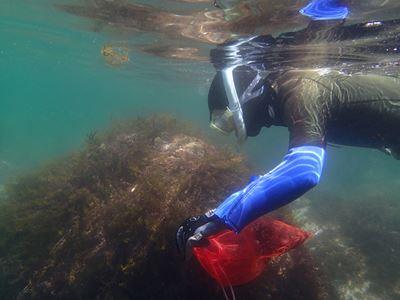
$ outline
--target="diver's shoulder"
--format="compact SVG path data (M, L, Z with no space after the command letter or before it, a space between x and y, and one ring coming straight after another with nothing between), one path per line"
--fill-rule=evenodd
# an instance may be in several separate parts
M305 86L310 87L310 84L315 85L319 85L318 82L325 81L323 77L327 77L330 71L319 69L292 69L283 72L276 76L273 86L278 90L291 90L304 87Z
M342 76L344 77L349 76L339 71L327 68L320 68L316 69L314 68L312 69L293 69L282 72L277 78L278 81L297 80L309 79L313 80L323 78Z
M285 71L275 77L276 79L274 85L277 90L281 90L306 89L316 89L325 88L330 85L334 82L341 81L348 77L348 75L338 71L326 68L322 69L317 69L293 69Z

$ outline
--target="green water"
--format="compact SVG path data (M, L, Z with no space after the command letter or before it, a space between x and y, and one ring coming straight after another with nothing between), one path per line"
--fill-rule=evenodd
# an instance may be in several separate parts
M165 112L190 121L211 137L217 139L208 129L207 91L214 72L212 66L207 62L181 61L157 57L134 50L129 51L129 62L118 67L108 65L101 54L102 47L109 43L145 43L160 38L157 34L119 30L107 25L60 11L54 5L56 1L18 1L2 0L0 4L0 184L15 176L80 147L90 132L99 131L118 119ZM306 196L313 201L323 202L326 195L339 197L342 205L354 198L368 198L364 205L378 208L390 202L396 214L400 214L400 163L376 150L343 147L328 149L328 158L321 183L317 189ZM264 172L275 166L286 152L288 135L286 129L267 128L257 139L250 139L242 150L246 154L257 171ZM399 237L395 236L392 249L396 253L400 250L397 246ZM223 138L223 143L233 144L229 138ZM209 44L204 49L212 48Z
M205 102L206 85L200 85L192 80L187 82L164 79L168 73L168 67L161 67L154 76L148 75L148 71L140 72L147 66L153 71L158 58L144 57L139 53L132 53L131 62L122 68L112 68L105 63L100 51L104 44L113 40L112 36L90 31L91 24L82 19L60 12L53 7L54 2L22 2L18 5L3 1L0 5L0 34L1 38L0 63L1 68L0 81L1 115L0 156L3 164L0 172L2 180L15 170L22 170L54 157L78 147L89 132L99 130L116 119L142 115L155 112L166 112L175 113L206 127L207 116ZM207 66L199 66L207 71L211 73L211 68ZM196 76L193 70L191 75Z

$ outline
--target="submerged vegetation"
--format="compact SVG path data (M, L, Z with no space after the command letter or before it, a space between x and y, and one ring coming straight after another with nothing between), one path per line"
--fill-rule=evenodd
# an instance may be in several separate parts
M122 46L105 44L101 50L101 53L105 60L107 64L114 67L118 67L128 62L129 60L129 48Z
M166 116L155 116L120 123L104 134L91 133L82 150L48 164L36 171L18 178L6 185L0 209L0 292L3 298L38 299L54 298L63 299L87 299L92 298L125 299L220 299L223 295L218 285L210 279L195 261L184 264L176 254L174 234L179 223L188 216L203 213L244 183L249 174L249 169L242 156L211 146L186 124ZM273 262L268 272L255 283L236 289L236 293L246 299L292 298L301 299L320 298L323 288L304 248L300 249Z
M400 261L398 255L400 248L400 221L398 217L400 206L398 197L389 197L386 191L377 189L375 184L370 187L362 186L363 190L367 191L368 195L358 193L344 197L329 193L323 192L318 193L319 202L306 199L295 203L292 213L298 224L309 230L319 231L318 237L314 238L308 245L317 263L327 273L327 279L338 293L338 299L400 299Z

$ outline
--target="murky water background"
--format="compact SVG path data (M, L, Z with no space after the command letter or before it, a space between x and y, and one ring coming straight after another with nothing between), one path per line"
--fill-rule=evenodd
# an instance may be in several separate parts
M0 7L0 183L14 176L79 147L90 132L101 130L114 120L157 112L168 112L193 122L210 135L208 128L207 93L214 70L208 59L208 53L215 45L231 37L257 33L277 34L284 31L305 28L309 20L296 12L308 1L237 1L236 6L230 6L224 11L216 9L210 1L116 1L98 0L16 1L2 0ZM328 160L321 185L316 190L306 195L308 200L293 206L303 212L298 217L306 223L315 223L327 232L336 226L344 227L334 233L336 239L342 238L348 242L345 246L334 248L341 242L332 243L332 248L338 251L339 258L348 246L356 250L350 255L362 257L362 277L352 285L346 271L337 271L337 278L347 278L339 285L344 299L395 299L400 296L400 261L395 259L400 251L400 197L400 163L375 150L342 147L328 149ZM257 170L263 172L277 164L287 149L287 133L285 129L267 129L256 139L250 139L243 150L247 154ZM395 18L400 14L400 3L395 0L352 1L349 23ZM315 242L322 248L324 236ZM385 56L392 61L396 61L396 56ZM230 143L230 139L224 139L223 143Z

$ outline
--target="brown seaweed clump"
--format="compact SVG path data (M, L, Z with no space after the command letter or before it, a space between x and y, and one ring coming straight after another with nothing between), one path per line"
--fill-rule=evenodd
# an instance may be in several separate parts
M108 45L109 44L102 46L101 53L107 63L108 64L115 67L121 66L123 64L127 63L129 60L129 49L126 47L122 46L118 46Z
M52 163L31 174L23 176L8 184L0 206L0 292L4 298L39 299L219 299L224 296L219 287L205 273L195 261L184 264L176 253L174 234L179 223L188 216L203 213L244 183L249 171L242 157L212 146L188 130L187 126L169 117L157 116L127 122L116 126L106 134L90 134L83 150ZM251 285L239 288L236 292L244 299L291 299L283 296L293 294L294 299L309 299L318 298L320 285L315 279L315 272L303 249L278 260L271 265L270 272Z

